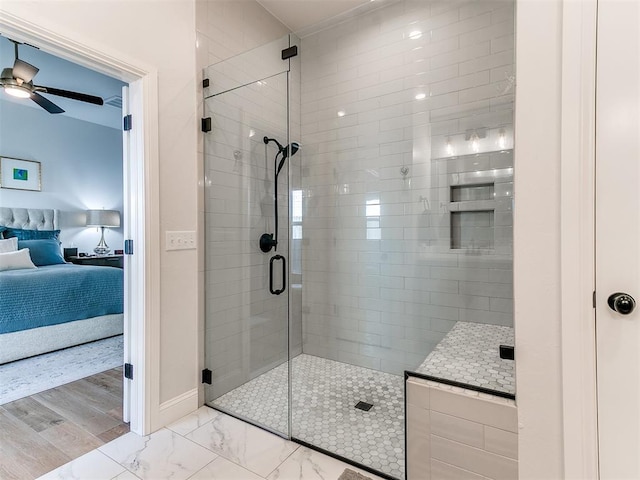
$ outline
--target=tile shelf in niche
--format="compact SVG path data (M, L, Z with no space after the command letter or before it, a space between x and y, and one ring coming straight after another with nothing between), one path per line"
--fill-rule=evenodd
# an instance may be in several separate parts
M487 183L486 181L481 183L460 185L452 185L450 188L450 198L452 203L465 202L471 202L493 200L495 196L495 186L494 182Z
M449 202L448 208L450 212L468 212L488 210L495 210L496 206L496 200L484 200L482 201L471 201Z

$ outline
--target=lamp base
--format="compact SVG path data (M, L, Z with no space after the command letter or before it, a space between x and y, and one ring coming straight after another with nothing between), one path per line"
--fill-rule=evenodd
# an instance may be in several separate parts
M107 244L106 243L104 237L104 227L100 227L101 229L101 238L99 243L93 250L96 255L106 255L111 251Z
M111 251L110 248L97 246L93 250L96 255L100 255L101 256L106 255Z

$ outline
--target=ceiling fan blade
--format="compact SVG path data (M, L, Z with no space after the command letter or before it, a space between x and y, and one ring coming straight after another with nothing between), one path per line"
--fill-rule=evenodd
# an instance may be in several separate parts
M43 93L47 93L71 99L93 104L98 105L103 105L104 103L103 99L99 97L72 91L63 90L50 87L35 87L38 88L44 88Z
M38 72L39 70L38 68L30 64L19 59L16 59L13 66L13 74L14 78L18 78L22 80L26 83L30 82Z
M49 100L42 96L36 92L32 92L31 99L40 106L52 114L64 113L64 110Z

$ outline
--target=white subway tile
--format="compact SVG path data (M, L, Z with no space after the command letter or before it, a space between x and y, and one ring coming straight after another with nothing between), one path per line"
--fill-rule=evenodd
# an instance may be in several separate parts
M489 54L490 46L483 55L478 55L473 57L469 57L466 61L462 61L459 66L459 71L460 75L465 75L481 71L494 69L498 67L503 67L513 64L514 58L514 54L513 50L509 50L493 54ZM489 41L482 44L483 45L490 45Z
M487 477L498 480L511 480L518 477L518 466L515 460L472 447L431 434L431 450L432 458Z
M436 389L432 389L430 393L430 408L434 411L502 429L513 433L517 433L517 411L515 406L502 404L498 401L484 400L464 395L458 394Z
M459 285L460 293L470 295L483 295L491 297L505 298L508 299L513 298L513 289L512 285L498 283L480 282L471 282L461 281Z
M474 422L457 417L440 413L432 410L430 414L431 433L435 435L467 445L482 448L484 447L484 427L481 423Z
M461 63L461 66L479 57L489 56L490 52L490 42L482 42L463 47L458 50L432 57L430 62L432 68L438 68L453 64ZM462 76L479 70L473 70L463 71L462 68L458 71ZM493 65L494 67L500 65Z
M461 35L488 27L491 25L491 12L487 12L483 14L462 19L458 22L454 24L450 24L434 30L431 33L431 40L438 40Z
M432 295L431 302L432 304L437 305L462 308L462 309L485 310L489 310L489 298L485 297L468 295L440 293L436 295Z
M429 460L431 456L429 420L428 411L414 406L410 406L407 410L407 450L406 454L407 462L407 478L414 479L426 480L430 479L430 464Z
M463 479L468 480L487 480L488 477L483 476L437 460L431 459L430 465L432 477L441 480L459 480Z
M518 458L518 437L516 433L511 432L484 425L484 448L488 451L517 460Z

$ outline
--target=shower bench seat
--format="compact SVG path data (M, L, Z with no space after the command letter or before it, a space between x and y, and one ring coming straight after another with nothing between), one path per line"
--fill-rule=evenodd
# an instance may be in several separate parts
M515 400L514 361L499 359L499 344L513 345L513 328L458 321L415 372L406 372L405 379L406 459L407 479L478 478L501 479L518 479L518 424Z

